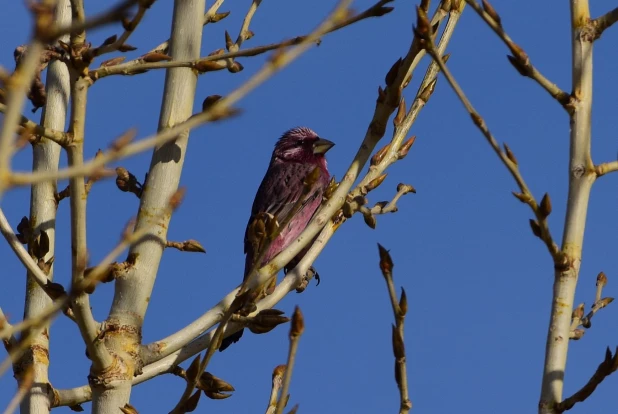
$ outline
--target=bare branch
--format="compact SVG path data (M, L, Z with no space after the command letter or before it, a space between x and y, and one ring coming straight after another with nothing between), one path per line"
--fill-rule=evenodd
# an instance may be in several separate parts
M613 161L605 163L600 164L595 167L595 171L597 175L597 177L599 177L612 172L618 171L618 159L617 161Z
M408 307L406 294L402 287L401 298L398 300L393 279L392 271L394 266L392 259L389 253L385 248L378 244L380 260L379 265L383 276L386 282L396 324L392 326L392 338L393 350L395 358L395 378L400 394L400 414L406 414L412 409L412 403L409 398L408 384L404 340L404 322Z
M206 253L206 252L202 245L196 240L191 239L183 242L176 242L167 240L166 247L173 248L177 249L181 251Z
M594 36L594 40L598 39L602 35L604 31L610 27L618 21L618 7L603 15L593 20L592 20L591 24L595 31Z
M577 403L585 401L595 390L605 378L615 372L618 368L618 347L613 356L609 346L606 351L604 361L600 364L595 372L588 382L579 390L574 394L558 404L557 405L555 412L560 413L571 409Z
M482 117L476 111L461 88L458 84L438 53L438 51L431 37L426 35L429 32L421 32L425 27L429 27L429 22L421 11L419 14L419 22L424 26L416 30L423 35L424 45L427 51L438 65L452 88L470 115L474 123L483 134L487 141L498 156L516 182L522 194L513 193L519 200L529 205L536 217L536 221L530 221L536 236L543 240L547 247L556 265L563 265L564 257L551 236L547 221L548 212L543 209L536 201L530 191L521 173L516 159L509 148L505 143L503 150L491 133ZM538 231L534 230L538 227Z
M33 384L34 379L34 375L32 367L23 374L17 391L14 397L12 398L4 412L4 414L12 414L18 407L23 399L25 398Z
M0 230L11 248L25 267L30 273L39 286L45 291L47 286L50 281L47 275L45 274L26 250L15 234L1 208L0 209Z
M78 8L76 13L77 19L69 25L64 25L59 27L51 28L47 31L40 34L49 44L55 39L67 34L69 34L79 43L85 42L85 36L81 34L85 31L117 21L123 18L127 10L141 0L125 0L113 7L89 19L85 19L83 7L83 2L76 0L71 0L72 8Z
M283 379L283 384L278 402L276 406L275 414L282 414L285 407L288 401L288 393L292 375L299 340L304 331L304 318L298 306L296 306L293 314L289 336L290 343L287 362Z
M508 56L509 60L520 74L530 78L535 81L563 106L566 106L570 100L570 95L562 90L555 84L550 81L545 77L531 64L530 59L523 49L512 40L504 30L497 14L494 9L490 6L488 1L483 0L483 4L488 6L492 12L491 14L480 6L475 0L465 0L498 36L510 50L513 56Z
M122 47L140 23L147 9L153 4L155 0L141 0L137 2L139 6L137 13L130 21L123 21L123 26L125 30L119 38L108 44L105 44L93 50L92 51L94 57L122 49Z
M75 288L83 281L88 259L86 229L86 207L87 199L84 175L71 177L69 182L70 194L70 214L71 228L72 266L71 289L74 293L71 303L71 307L81 334L96 372L101 372L112 366L113 358L102 341L97 340L99 324L95 320L92 313L89 296L83 291L79 291ZM90 82L77 67L71 67L71 114L69 131L73 137L73 143L67 149L69 167L78 168L83 165L87 96ZM85 22L85 16L83 6L83 0L71 0L71 6L75 25ZM86 38L85 30L71 32L71 47L75 50L81 50Z
M363 194L365 186L383 174L388 167L398 160L404 158L414 141L410 138L404 145L404 140L413 124L431 96L435 88L439 67L433 60L427 69L422 82L418 90L415 98L408 112L402 121L395 126L393 137L379 160L373 157L368 172L351 193L349 197L353 198ZM448 1L443 1L431 20L432 28L448 16L446 26L440 37L438 48L438 52L441 56L446 49L466 3L461 1L460 8L456 8ZM408 72L410 76L412 71L420 61L425 54L425 50L421 49ZM448 13L444 10L448 5Z
M213 4L204 15L203 20L203 25L206 25L210 23L215 23L221 20L229 15L229 12L221 13L217 13L218 10L222 4L223 4L224 0L216 0ZM149 51L147 54L154 53L159 53L164 54L168 53L169 47L169 39L168 39ZM127 63L135 63L141 59L138 58Z
M232 51L233 47L228 53L219 53L193 60L174 60L168 61L146 62L141 58L117 65L102 66L91 71L90 76L95 80L108 76L115 75L132 75L149 70L158 69L165 69L179 67L187 67L192 68L202 73L207 71L223 69L228 66L227 61L239 57L253 57L271 51L297 45L304 42L308 35L303 36L299 36L280 42L242 50ZM331 33L368 18L380 16L390 11L390 8L382 6L393 0L382 0L363 12L348 18L344 21L333 26L321 34L321 36ZM320 38L316 38L314 42L319 43ZM220 62L214 66L207 64ZM156 49L148 53L161 51Z
M539 414L555 414L555 407L562 399L564 380L570 333L570 311L573 307L574 299L581 262L584 232L591 189L596 177L591 156L591 126L593 75L593 40L589 34L591 30L589 6L588 0L570 0L572 52L572 99L568 107L570 126L569 186L561 252L565 258L563 265L555 266L555 273L551 311L546 344L545 359L539 407Z
M6 179L9 175L11 165L10 164L11 159L14 152L13 139L20 121L22 109L25 103L26 95L39 65L39 56L43 49L42 43L34 41L28 48L28 52L10 77L6 83L6 97L5 101L7 109L5 113L2 129L0 135L0 199L8 183Z
M38 124L22 115L19 121L20 128L15 131L20 134L27 133L48 139L64 147L68 145L72 141L72 137L67 133L49 128ZM6 105L0 103L0 112L6 113L8 109Z
M17 345L18 339L13 335L9 335L6 337L0 336L6 349L9 353L11 348ZM12 331L12 326L9 322L1 308L0 309L0 332L6 328Z
M288 64L302 53L321 36L327 32L332 32L334 27L342 28L360 20L358 16L353 16L342 22L319 31L319 34L311 35L306 37L290 51L278 54L275 59L269 62L248 81L230 94L217 102L206 110L191 117L185 121L163 130L156 134L132 144L118 146L98 157L85 163L79 167L69 167L53 175L30 173L10 173L9 180L11 185L21 186L44 181L65 179L81 175L91 175L110 162L128 157L154 147L162 145L176 138L179 134L208 122L214 121L233 114L232 106L254 89ZM382 6L393 0L381 0L359 16L379 16L389 12L390 8Z
M286 369L286 365L279 365L273 370L272 377L272 383L268 406L265 414L275 414L278 398L279 393L283 383L283 376ZM280 398L287 398L285 395Z

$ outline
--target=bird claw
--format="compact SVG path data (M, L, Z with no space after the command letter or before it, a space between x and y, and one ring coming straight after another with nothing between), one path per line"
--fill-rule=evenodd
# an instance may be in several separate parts
M305 274L302 281L295 291L298 293L302 293L306 288L311 278L315 278L317 282L316 286L320 284L321 279L319 274L316 269L312 266L310 266L310 267Z

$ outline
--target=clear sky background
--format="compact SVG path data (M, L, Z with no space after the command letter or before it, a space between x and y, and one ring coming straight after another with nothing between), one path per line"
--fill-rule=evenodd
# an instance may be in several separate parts
M289 313L300 304L306 319L291 387L290 406L299 402L301 413L395 413L400 403L394 377L390 328L393 318L385 285L378 268L377 241L390 249L395 262L395 282L406 289L410 303L405 336L411 397L416 413L480 412L505 414L537 411L553 280L553 264L543 244L531 234L528 222L532 212L511 195L516 186L442 77L435 93L411 130L418 138L408 157L391 168L386 182L370 196L371 203L392 197L398 182L412 183L419 193L402 198L397 214L378 217L377 230L368 229L359 214L344 224L315 263L323 279L319 287L313 284L302 294L290 294L277 307ZM198 317L241 281L244 262L242 238L253 198L268 163L274 142L288 128L304 124L337 144L328 154L329 168L339 179L347 168L364 135L373 112L377 89L393 62L407 51L415 18L413 1L397 0L393 14L366 21L330 36L241 102L242 117L193 130L181 182L188 190L184 203L171 221L169 240L199 239L208 251L206 255L165 251L144 326L144 344L165 337ZM537 84L520 76L506 60L507 49L471 9L466 9L448 49L452 55L448 64L499 141L506 141L517 157L525 178L538 200L547 190L552 196L554 211L549 220L553 236L560 242L566 202L569 122L566 114ZM163 88L163 70L132 77L110 77L97 82L89 93L85 155L90 156L128 128L136 125L141 138L156 130ZM245 334L242 341L214 357L207 370L235 385L236 393L225 401L202 400L197 412L257 413L266 410L273 367L286 361L288 325L264 335ZM569 12L567 2L494 1L509 34L526 50L539 70L565 90L570 91L570 41ZM593 304L596 273L604 270L610 279L604 295L615 297L618 291L617 218L618 174L602 177L593 187L576 303ZM618 149L615 128L618 62L615 49L618 30L611 27L595 45L593 127L593 160L598 163L614 160ZM88 240L92 263L96 263L117 243L123 225L137 212L138 198L116 189L113 179L95 184L88 201ZM331 2L296 2L265 0L250 27L257 35L243 46L251 47L310 32L331 9ZM615 303L595 316L592 327L581 341L571 342L566 377L565 397L573 393L586 382L602 360L606 346L618 346L618 308ZM85 385L89 365L77 328L63 316L51 327L51 381L57 389ZM169 412L185 388L182 380L167 374L134 388L130 402L142 413ZM0 305L13 322L21 319L26 271L2 241ZM4 1L2 7L0 65L13 69L13 47L28 41L30 20L22 2ZM130 58L146 51L168 37L173 2L158 0L128 43L140 48ZM266 56L240 59L246 70L236 75L223 71L200 76L195 106L196 112L207 95L229 93L262 66ZM204 29L203 55L224 46L224 28L235 38L250 1L226 2L221 9L233 12L227 19ZM68 202L62 201L58 215L58 247L55 268L56 281L68 286L70 266ZM607 379L589 400L573 409L578 413L617 411L618 374ZM2 207L14 227L28 211L29 189L21 188L4 195ZM100 285L91 300L96 319L103 320L109 311L113 285ZM150 164L150 152L120 163L141 179ZM3 408L16 390L10 372L0 378L0 404ZM118 26L88 33L94 45L122 29ZM15 156L14 168L29 170L32 152L27 149ZM595 17L616 6L611 0L597 0L590 6ZM405 96L410 103L424 72L418 71ZM87 2L87 12L99 11L107 2ZM370 0L355 1L357 11L373 4Z

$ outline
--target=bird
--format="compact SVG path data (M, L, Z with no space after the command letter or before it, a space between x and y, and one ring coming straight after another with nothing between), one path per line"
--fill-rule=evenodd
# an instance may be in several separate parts
M254 244L250 240L249 228L259 214L265 214L276 217L277 223L288 223L270 244L261 261L260 268L289 246L304 230L321 204L323 195L329 184L330 176L325 155L335 144L331 141L320 137L317 133L307 127L296 127L285 132L276 143L266 172L255 196L244 237L245 268L243 282L247 280L253 267L256 253ZM222 351L241 338L243 329L224 339L218 351ZM318 167L320 174L308 193L304 189L304 180ZM290 262L296 264L309 249L305 248ZM301 197L305 198L298 207L298 202Z

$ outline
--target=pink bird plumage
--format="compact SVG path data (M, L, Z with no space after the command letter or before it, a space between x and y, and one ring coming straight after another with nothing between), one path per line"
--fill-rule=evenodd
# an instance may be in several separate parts
M245 265L244 280L248 277L253 265L254 256L253 245L248 239L248 228L258 214L263 213L271 214L276 217L279 223L289 221L269 247L260 265L264 265L286 248L302 233L321 204L323 195L329 184L330 179L325 154L335 143L321 138L314 131L305 127L298 127L285 132L277 142L273 151L269 166L256 194L244 239ZM309 193L303 196L303 181L316 167L320 167L320 176ZM221 351L240 339L242 331L225 338L220 348ZM293 217L288 218L299 198L305 196L300 208ZM297 264L308 249L304 249L291 262Z

